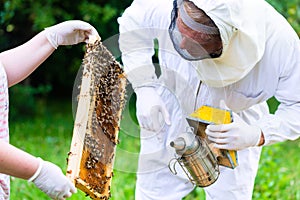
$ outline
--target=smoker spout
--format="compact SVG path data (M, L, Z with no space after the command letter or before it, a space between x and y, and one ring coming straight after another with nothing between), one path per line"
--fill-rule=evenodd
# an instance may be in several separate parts
M186 143L184 139L185 138L180 137L178 139L177 137L174 141L170 142L170 146L174 148L175 148L176 151L180 151L185 149L186 145Z

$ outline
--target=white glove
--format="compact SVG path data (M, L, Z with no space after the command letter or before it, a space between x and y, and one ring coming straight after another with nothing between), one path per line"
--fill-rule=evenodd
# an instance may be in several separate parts
M150 131L157 132L163 127L164 121L167 125L171 125L170 118L170 117L165 104L160 97L156 92L154 88L150 87L141 87L136 89L135 90L135 91L137 95L137 100L136 104L137 110L137 117L139 121L141 127Z
M37 158L39 159L39 167L33 176L27 181L31 182L32 181L38 188L44 192L50 197L53 199L64 200L72 195L72 193L76 193L77 191L74 185L66 177L62 172L60 168L54 164L47 161L43 161L41 158Z
M260 128L252 125L249 125L245 122L243 120L240 116L234 113L233 114L233 122L229 124L215 125L208 125L205 131L207 135L209 140L214 143L214 147L221 149L234 150L240 150L244 149L248 147L256 146L259 144L261 137L262 133Z
M66 21L50 27L46 28L45 29L46 36L51 45L52 45L56 50L59 45L72 45L77 44L81 42L88 42L90 37L96 37L100 38L99 34L98 33L95 28L88 23L83 21L77 20L69 20L71 21Z

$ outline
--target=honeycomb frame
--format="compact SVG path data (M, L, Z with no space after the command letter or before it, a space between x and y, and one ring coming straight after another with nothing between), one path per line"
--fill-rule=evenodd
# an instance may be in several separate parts
M109 199L111 196L110 190L113 174L113 167L116 149L116 145L119 143L118 136L121 117L125 102L125 97L126 77L120 64L115 59L108 49L107 49L98 38L91 44L87 44L85 54L82 63L83 70L76 114L70 151L68 155L67 177L74 183L76 187L84 192L93 199Z

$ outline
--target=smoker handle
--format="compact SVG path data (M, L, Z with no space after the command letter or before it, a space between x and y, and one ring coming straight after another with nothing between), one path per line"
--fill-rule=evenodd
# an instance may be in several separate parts
M175 175L177 175L177 172L175 168L176 163L178 163L178 162L177 158L174 158L170 160L168 166L170 171ZM173 165L172 163L173 161Z

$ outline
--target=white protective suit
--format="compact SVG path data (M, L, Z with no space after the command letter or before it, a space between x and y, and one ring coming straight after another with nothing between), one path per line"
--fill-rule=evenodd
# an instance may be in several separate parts
M118 20L120 27L120 48L122 52L122 61L129 80L134 88L143 87L154 87L167 106L172 122L171 126L165 125L157 134L141 128L141 146L137 178L136 195L136 200L159 199L176 200L182 198L193 190L193 186L177 166L178 175L174 175L169 171L168 163L174 156L174 149L168 144L186 130L187 125L185 117L202 105L207 104L214 106L219 106L220 99L224 99L228 107L239 114L249 124L258 124L263 131L265 138L265 145L289 139L293 140L299 137L300 127L297 122L299 110L300 88L296 85L300 78L300 60L299 56L300 50L297 36L285 20L264 1L258 0L266 16L265 29L265 48L257 64L239 79L223 87L211 84L205 78L205 71L201 71L201 66L205 62L189 62L181 58L173 48L168 33L168 28L170 24L170 14L173 7L172 0L151 1L141 0L135 0ZM206 199L251 199L253 187L258 165L261 147L251 147L238 152L239 165L234 170L220 166L220 177L214 184L205 188ZM158 54L161 71L161 76L157 78L152 61L152 57L154 53L154 39L158 40L159 47ZM268 114L267 106L264 101L275 95L281 103L275 115ZM213 83L218 83L219 79L227 76L218 74ZM205 83L201 82L199 76Z

